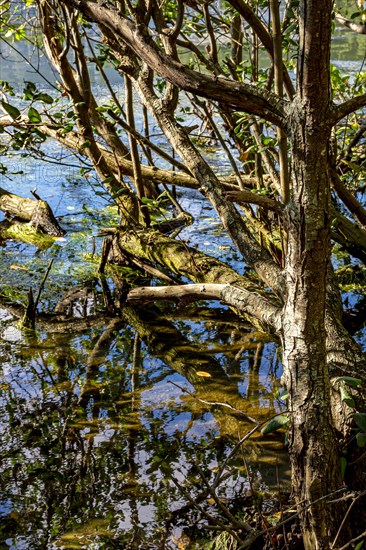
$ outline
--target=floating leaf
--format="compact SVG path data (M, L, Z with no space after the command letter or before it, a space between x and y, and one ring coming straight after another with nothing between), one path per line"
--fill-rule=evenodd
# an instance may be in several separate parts
M261 433L264 435L268 435L266 434L272 433L289 424L289 419L288 415L278 415L262 428Z
M17 270L28 270L28 268L27 267L14 264L13 263L10 267L10 269Z
M355 407L355 403L354 400L347 390L343 387L341 386L339 390L340 391L341 401L346 403L349 407L353 408Z
M12 119L14 120L18 119L21 115L20 110L15 107L9 104L4 101L1 101L2 106L3 108Z
M212 376L211 374L205 371L196 371L196 375L206 378L211 378Z
M348 385L352 387L356 387L360 385L362 382L362 380L360 379L347 376L343 376L336 378L334 382L336 383L339 382L344 382Z
M365 433L366 433L366 413L355 413L353 416L353 418L358 427Z

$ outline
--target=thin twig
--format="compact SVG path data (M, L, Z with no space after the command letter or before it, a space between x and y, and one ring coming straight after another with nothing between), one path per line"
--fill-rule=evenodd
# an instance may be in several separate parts
M240 448L241 445L255 433L255 432L274 418L278 416L278 413L268 419L260 423L251 430L244 436L242 437L229 454L224 461L221 467L217 473L214 486L219 483L223 472L229 461L236 453ZM282 414L287 413L286 409Z
M348 509L344 517L338 530L335 538L330 548L334 548L339 536L348 517L354 505L360 498L366 494L366 490L357 495L354 499L348 508Z
M223 530L221 531L225 531L231 534L240 544L244 544L244 541L237 535L235 531L228 526L224 524L217 518L216 518L210 514L200 506L196 502L191 496L187 490L182 487L182 486L174 476L171 476L172 481L185 497L193 506L193 507L197 509L209 520L215 524Z
M259 426L259 422L257 420L240 410L227 403L221 402L213 402L207 401L197 397L194 393L184 388L172 381L169 381L169 383L175 386L181 390L182 392L186 393L198 401L204 404L211 406L217 406L226 407L238 414L244 417Z
M209 493L215 502L222 512L231 523L233 527L244 530L247 532L253 532L253 528L248 524L237 520L231 513L226 506L225 506L217 495L215 489L209 483L204 473L199 464L195 462L194 465L197 469Z
M339 550L346 550L350 545L355 543L359 541L363 538L366 537L366 531L365 531L362 533L357 537L353 539L352 539L347 543L343 546L338 549Z
M44 287L46 281L50 272L54 259L52 258L49 263L45 274L39 287L39 288L36 299L34 303L34 311L36 311L37 306L41 296L42 291Z

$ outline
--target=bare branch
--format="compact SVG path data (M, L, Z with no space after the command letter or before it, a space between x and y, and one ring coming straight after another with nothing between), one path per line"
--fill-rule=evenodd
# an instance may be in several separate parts
M170 286L143 287L132 289L128 294L127 303L138 303L163 300L177 300L185 303L198 300L220 300L242 312L250 315L265 323L273 330L274 329L277 333L280 329L281 317L281 309L273 304L265 298L248 290L228 284L203 284L195 284Z
M260 117L281 127L285 125L287 103L276 95L244 83L235 82L225 78L215 77L192 70L170 57L159 48L152 39L148 29L141 25L136 25L119 12L108 7L99 5L89 0L62 0L63 4L75 7L82 12L85 17L107 28L122 40L153 70L168 81L181 89L235 108L244 110Z
M240 191L229 191L224 195L228 201L239 202L246 202L258 205L266 209L278 212L283 212L283 205L280 203L272 199L245 189L241 189Z
M335 14L335 18L337 22L348 28L354 32L358 33L359 34L366 34L366 23L360 24L357 23L344 17L340 14Z
M339 105L334 105L332 110L330 114L331 114L330 121L333 126L337 124L340 120L344 118L348 115L366 106L366 93L356 96L352 98Z
M252 28L255 34L256 34L273 60L274 57L273 44L271 36L268 29L252 9L248 3L241 0L229 0L229 2L247 22ZM283 67L283 77L286 90L288 96L291 100L295 93L295 89L288 73L285 67Z

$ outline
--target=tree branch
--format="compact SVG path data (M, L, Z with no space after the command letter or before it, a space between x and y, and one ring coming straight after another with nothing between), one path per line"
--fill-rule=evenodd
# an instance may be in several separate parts
M115 34L124 42L153 70L168 81L181 89L199 96L210 99L237 109L241 109L258 116L281 127L285 127L286 109L287 103L276 95L244 83L235 82L225 78L215 77L192 70L165 54L153 41L148 29L141 24L137 26L121 13L108 7L99 5L89 0L62 0L63 4L74 7L81 11L84 17L105 27Z
M241 0L229 0L229 2L246 21L251 27L260 40L272 59L274 59L273 41L268 29L249 5L249 4ZM282 66L283 73L283 77L287 95L291 100L295 94L295 90L293 84L286 68Z
M334 105L332 111L330 112L331 116L330 121L333 126L337 124L340 120L344 118L348 115L366 106L366 93L357 96L352 98L339 105Z
M344 17L340 14L335 13L335 17L336 21L342 25L359 34L366 34L366 23L360 24L357 23Z
M220 300L241 312L254 317L279 334L281 323L281 309L273 304L265 298L251 291L228 284L205 284L194 284L171 286L141 287L130 290L127 297L127 302L133 304L152 301L167 300L177 300L186 303L199 300Z
M244 203L249 202L247 203L255 204L269 210L274 211L279 213L283 211L283 204L265 196L255 193L245 189L243 189L236 191L229 191L225 193L225 197L228 201L233 202Z

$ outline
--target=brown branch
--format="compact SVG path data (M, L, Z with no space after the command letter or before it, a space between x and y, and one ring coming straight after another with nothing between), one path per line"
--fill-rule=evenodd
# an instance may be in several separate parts
M355 197L347 188L342 181L334 169L331 174L333 186L338 196L349 210L362 225L366 228L366 210Z
M234 82L228 79L215 77L192 70L164 53L153 41L148 29L142 25L136 25L115 9L99 5L89 0L62 0L63 4L75 7L83 13L84 17L108 29L131 48L149 67L169 82L181 89L235 108L247 111L273 123L280 127L285 126L286 110L286 102L275 95L244 83Z
M251 27L273 60L274 59L274 55L272 38L267 28L257 15L252 9L248 3L241 0L229 0L229 2L246 21ZM283 77L286 90L289 99L292 99L295 94L295 90L292 82L287 70L283 66Z
M278 96L282 98L283 96L283 70L282 47L282 39L280 19L280 10L278 0L270 0L270 7L272 23L273 43L273 55L274 75L275 91ZM277 135L279 147L279 153L281 196L283 204L287 204L289 200L289 182L288 159L286 135L282 128L277 128Z
M133 169L133 179L136 189L138 198L141 199L145 197L145 191L142 179L141 168L138 149L136 140L133 134L129 134L129 140L131 152ZM135 122L133 102L132 82L129 76L125 75L124 81L125 85L126 105L126 112L127 124L135 131ZM147 207L140 204L141 212L146 226L150 226L150 215Z
M246 202L258 205L266 209L280 213L283 212L283 205L280 203L272 199L262 195L260 195L249 190L244 189L236 191L229 191L225 193L225 197L228 201L241 203L242 202Z
M333 104L333 108L330 112L330 121L333 126L337 124L340 120L344 118L348 115L366 106L366 93L353 97L339 105Z

